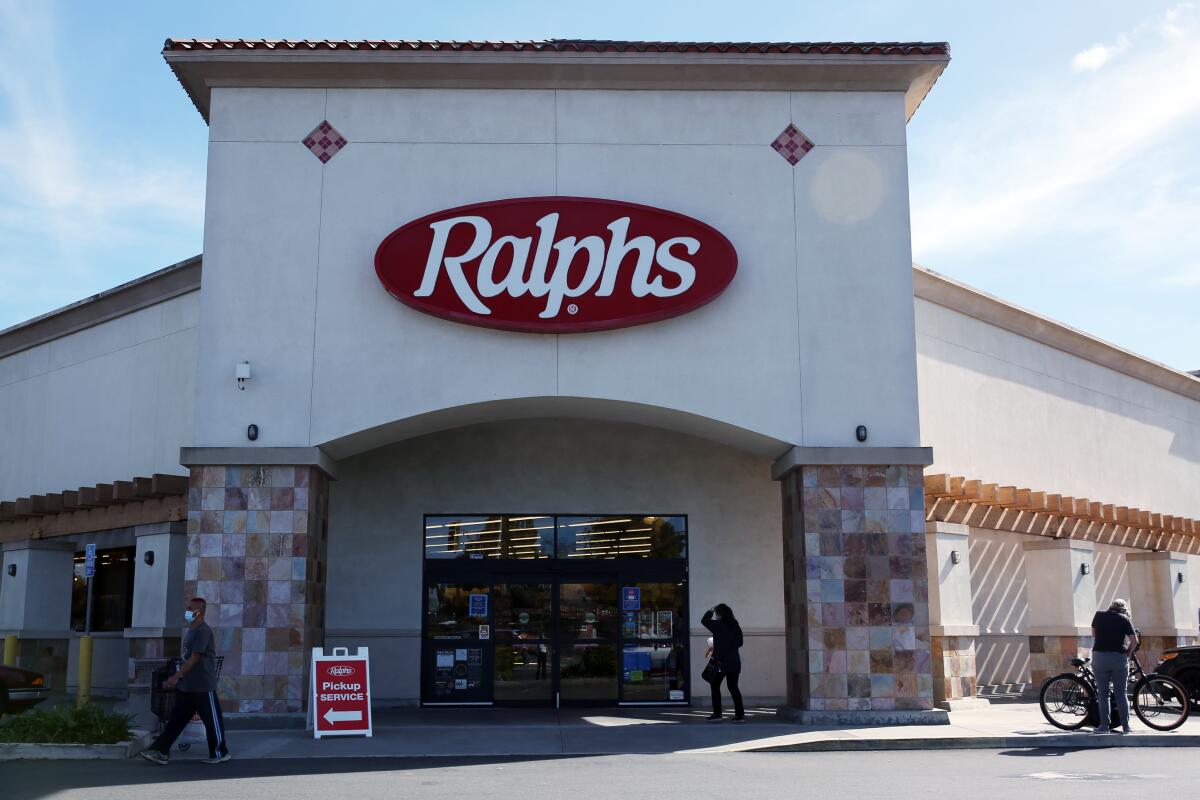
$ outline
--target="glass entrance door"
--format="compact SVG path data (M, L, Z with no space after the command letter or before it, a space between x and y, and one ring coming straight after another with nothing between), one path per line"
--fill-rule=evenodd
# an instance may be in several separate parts
M465 515L426 517L422 644L422 703L437 705L491 704L553 706L686 702L688 689L686 518L632 514L601 517L557 516Z
M560 645L558 667L560 702L565 705L615 703L619 698L617 657L619 621L618 610L618 585L614 583L563 582L559 584L558 601L558 628Z
M553 664L554 660L553 587L552 583L525 583L506 582L493 584L492 593L494 612L494 700L499 703L550 705L554 698Z

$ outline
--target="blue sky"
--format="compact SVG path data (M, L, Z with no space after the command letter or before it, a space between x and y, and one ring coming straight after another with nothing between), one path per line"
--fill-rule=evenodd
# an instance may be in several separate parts
M1200 12L1194 3L1121 2L989 3L937 2L568 2L307 2L101 3L0 0L0 329L201 252L207 129L159 56L166 36L250 38L600 38L738 40L947 40L954 60L909 126L914 258L921 264L1177 368L1200 369Z

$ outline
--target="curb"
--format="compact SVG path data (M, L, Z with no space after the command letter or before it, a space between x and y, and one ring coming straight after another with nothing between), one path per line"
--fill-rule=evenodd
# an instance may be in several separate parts
M896 739L832 739L736 749L726 749L721 752L815 752L983 749L1101 749L1141 747L1200 747L1200 735L1110 735L1083 734L1079 735L1019 736L991 736L963 738L919 737Z
M121 760L133 758L152 741L152 733L134 729L132 740L110 744L0 743L0 761L25 760Z
M84 760L117 759L124 760L130 757L132 746L137 740L133 741L99 745L69 744L0 743L0 761L21 760Z

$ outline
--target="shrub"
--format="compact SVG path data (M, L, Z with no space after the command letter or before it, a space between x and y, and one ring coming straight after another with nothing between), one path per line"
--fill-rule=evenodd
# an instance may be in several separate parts
M67 743L90 744L110 744L131 739L130 716L110 711L93 704L87 704L81 707L69 706L32 710L0 720L0 742L62 744Z

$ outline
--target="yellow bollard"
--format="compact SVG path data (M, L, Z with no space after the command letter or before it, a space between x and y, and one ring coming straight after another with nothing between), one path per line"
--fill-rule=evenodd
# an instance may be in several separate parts
M18 638L16 634L10 634L5 637L4 643L3 664L7 666L16 666L17 662Z
M92 636L80 636L79 643L78 672L78 681L76 705L81 706L86 705L90 700L92 669L92 647L93 643Z

